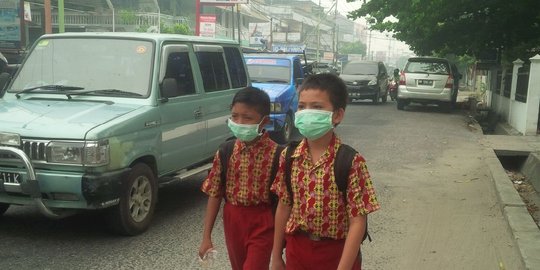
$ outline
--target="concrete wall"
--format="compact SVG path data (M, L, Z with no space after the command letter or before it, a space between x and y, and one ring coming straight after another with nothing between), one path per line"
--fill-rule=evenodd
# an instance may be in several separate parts
M527 96L527 102L525 103L515 100L518 70L523 64L523 61L519 59L513 62L511 93L509 98L503 96L503 90L501 89L498 94L494 93L495 84L496 78L492 78L496 75L496 70L490 71L492 79L490 80L491 84L487 92L490 108L498 113L501 117L501 119L507 121L507 123L523 135L537 135L537 130L540 102L540 54L530 58L531 63ZM504 81L500 84L504 86ZM503 79L505 76L503 71Z

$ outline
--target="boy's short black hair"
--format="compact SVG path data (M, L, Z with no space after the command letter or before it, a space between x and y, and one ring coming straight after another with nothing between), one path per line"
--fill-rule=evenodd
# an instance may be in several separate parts
M238 91L233 98L231 105L231 109L236 103L242 103L253 107L257 112L263 116L266 116L270 114L270 98L266 92L256 87L249 86Z
M329 73L322 73L308 76L303 82L299 89L299 93L307 89L318 90L323 91L328 93L331 102L335 110L342 108L345 110L347 103L348 99L348 95L346 86L343 80L336 75Z

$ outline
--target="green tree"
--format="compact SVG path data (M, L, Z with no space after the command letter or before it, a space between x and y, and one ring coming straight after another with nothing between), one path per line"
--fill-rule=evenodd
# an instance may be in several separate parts
M359 42L354 42L350 43L343 43L341 47L340 49L339 47L339 53L342 54L360 54L365 56L366 54L366 44Z
M371 29L382 31L386 30L394 33L394 37L409 44L414 52L420 55L447 54L478 56L480 52L491 49L501 52L506 61L512 61L518 57L526 59L540 52L540 0L489 0L483 1L469 0L372 0L364 4L361 8L350 13L349 17L353 19L364 17L372 23Z

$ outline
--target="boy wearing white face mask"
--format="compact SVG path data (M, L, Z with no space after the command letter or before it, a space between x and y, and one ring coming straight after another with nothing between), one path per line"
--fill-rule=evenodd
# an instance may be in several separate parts
M308 77L299 88L299 104L295 119L295 125L305 138L296 147L287 159L285 150L281 155L276 178L270 189L280 197L275 216L274 248L273 246L271 269L286 269L295 269L324 270L328 269L351 270L362 269L359 254L362 239L366 230L367 213L376 211L379 207L364 158L355 152L347 176L345 194L337 187L336 180L335 164L338 150L342 144L332 129L343 120L348 96L345 84L339 77L331 74L319 74ZM284 239L286 243L285 263L282 257ZM290 183L288 188L285 179L289 179Z
M273 233L274 223L269 188L271 183L272 163L278 150L278 145L269 138L269 134L262 129L269 122L270 106L270 100L266 92L254 87L248 87L241 90L234 96L231 106L231 116L228 120L228 126L237 138L224 169L219 149L214 158L213 166L208 176L203 183L201 190L209 196L204 223L203 239L199 249L199 256L203 257L205 253L213 248L211 235L220 206L223 197L225 201L223 219L226 245L232 269L236 270L245 269L268 269L273 241ZM226 181L222 183L224 175Z

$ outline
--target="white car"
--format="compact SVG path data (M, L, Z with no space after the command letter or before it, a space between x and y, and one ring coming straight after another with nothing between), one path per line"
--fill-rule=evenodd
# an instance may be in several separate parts
M412 102L423 104L437 104L450 110L456 101L458 88L457 82L461 76L459 73L453 72L452 65L447 59L431 57L411 57L408 61L400 76L397 99L397 110L403 110L403 108Z

